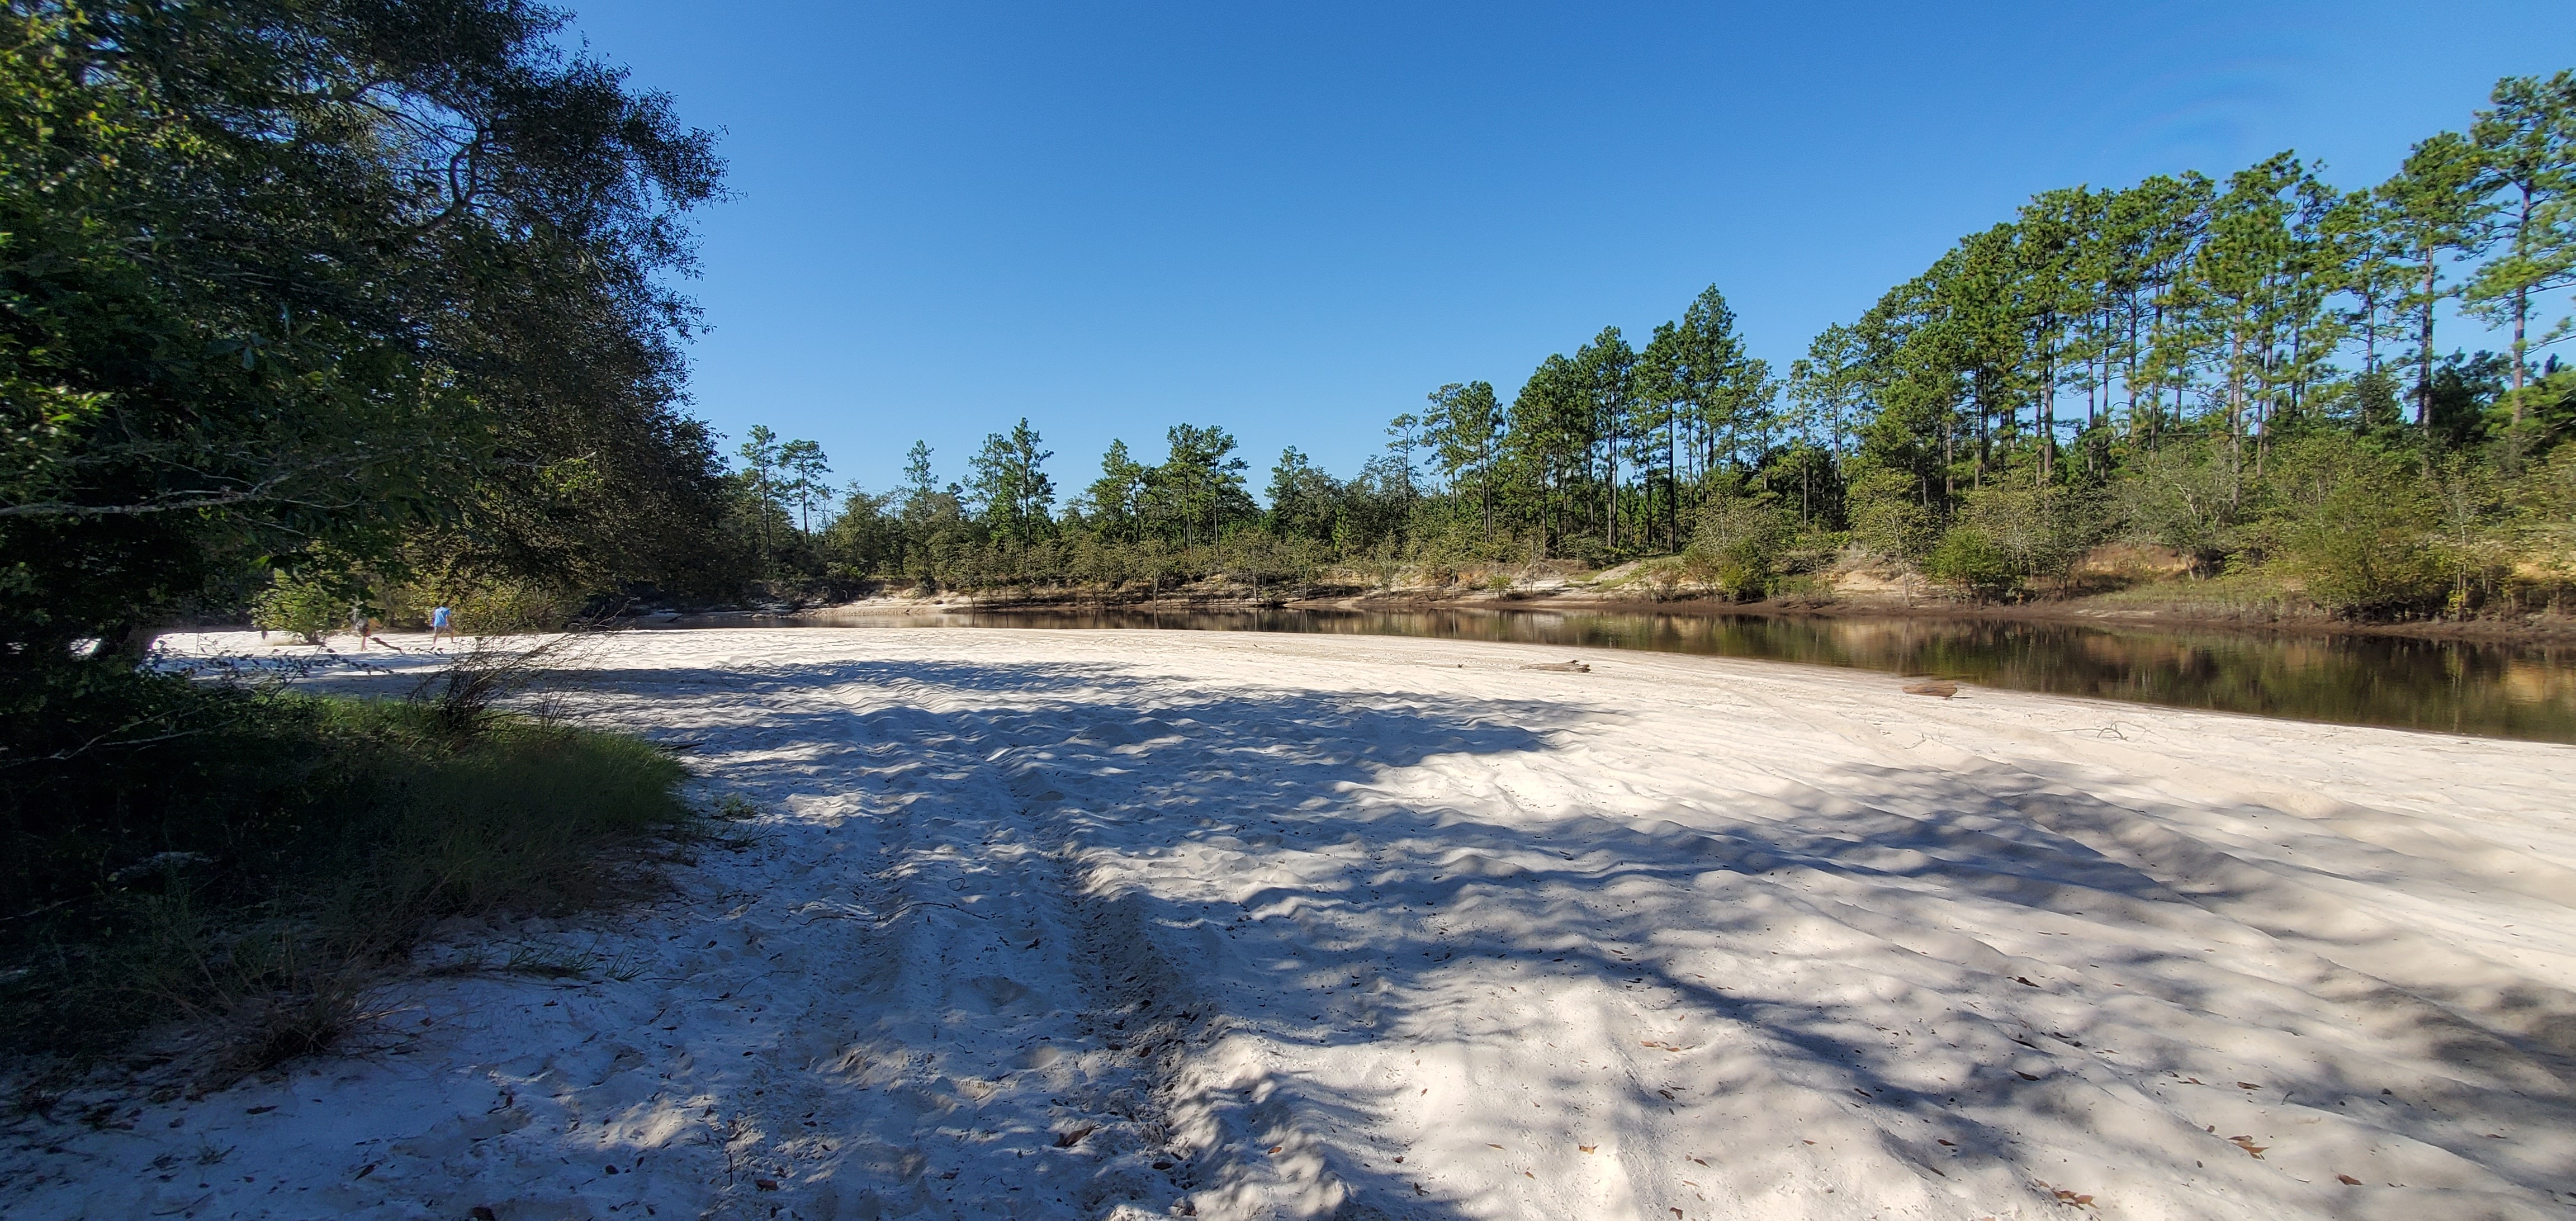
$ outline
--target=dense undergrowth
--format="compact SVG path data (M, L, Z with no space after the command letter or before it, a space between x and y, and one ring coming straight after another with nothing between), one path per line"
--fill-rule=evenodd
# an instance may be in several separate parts
M155 674L95 670L47 702L78 713L13 730L0 777L0 879L14 898L0 925L0 1050L84 1058L115 1050L143 1031L179 1020L208 1038L217 1067L258 1068L325 1047L362 1017L374 981L444 917L507 911L558 913L627 896L648 883L640 850L687 827L693 816L677 792L686 772L673 758L640 741L491 709L496 684L473 672L407 701L328 698Z

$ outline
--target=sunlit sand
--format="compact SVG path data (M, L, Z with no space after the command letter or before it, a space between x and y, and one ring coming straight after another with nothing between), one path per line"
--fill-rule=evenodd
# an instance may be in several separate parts
M555 926L456 931L423 961L532 943L589 956L585 980L421 976L396 985L366 1049L72 1139L81 1181L10 1192L12 1215L384 1216L937 1217L1311 1217L2036 1217L2561 1216L2576 1183L2575 749L2245 718L1964 688L1950 701L1905 694L1889 675L1664 655L1582 652L1590 673L1532 669L1573 653L1453 641L1219 633L812 629L637 633L607 644L573 699L582 717L688 747L709 799L741 793L766 811L641 909ZM152 1170L153 1155L202 1142L223 1160ZM60 1160L15 1152L9 1173Z

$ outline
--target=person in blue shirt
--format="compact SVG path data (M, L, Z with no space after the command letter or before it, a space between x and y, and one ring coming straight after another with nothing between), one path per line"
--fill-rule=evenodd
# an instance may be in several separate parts
M451 622L451 608L444 604L431 609L430 624L432 631L431 645L435 645L442 635L448 638L455 638L456 634Z

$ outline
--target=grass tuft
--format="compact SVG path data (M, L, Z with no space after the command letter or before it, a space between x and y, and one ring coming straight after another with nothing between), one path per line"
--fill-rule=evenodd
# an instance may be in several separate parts
M26 909L0 918L0 1049L81 1061L118 1049L140 1032L176 1022L208 1046L220 1068L253 1072L331 1047L370 1021L369 999L384 975L439 920L504 913L559 915L645 893L653 843L690 834L702 817L679 798L683 766L645 742L494 711L479 680L457 700L353 701L264 692L158 692L180 708L163 720L186 728L144 749L102 752L20 772L30 783L0 799L0 867L28 883ZM521 950L503 969L551 976L582 975L601 966L595 956ZM155 767L162 784L137 783Z

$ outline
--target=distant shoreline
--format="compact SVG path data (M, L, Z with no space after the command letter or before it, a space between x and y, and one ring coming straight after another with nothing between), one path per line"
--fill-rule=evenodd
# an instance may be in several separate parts
M2319 637L2360 636L2514 646L2576 645L2576 618L2378 621L2204 610L2185 604L2104 605L2089 599L1982 605L1943 600L1908 605L1875 601L1775 601L1729 602L1707 599L1650 600L1567 591L1507 596L1445 597L1399 591L1320 597L1176 596L1123 602L1072 591L996 591L982 594L880 595L839 604L772 610L730 608L685 612L682 619L724 616L797 621L884 614L1063 613L1247 613L1263 611L1378 612L1582 613L1715 618L1917 619L1935 621L2057 624L2177 632L2231 632Z

